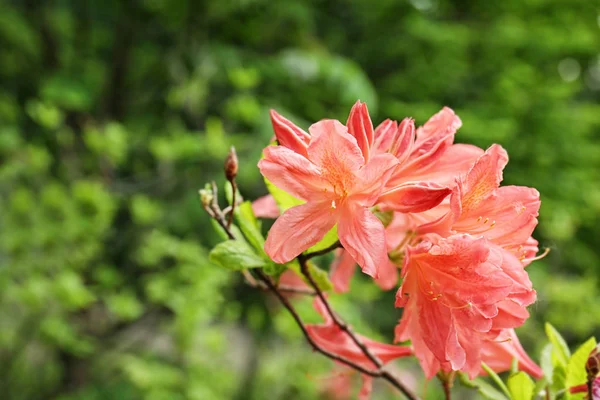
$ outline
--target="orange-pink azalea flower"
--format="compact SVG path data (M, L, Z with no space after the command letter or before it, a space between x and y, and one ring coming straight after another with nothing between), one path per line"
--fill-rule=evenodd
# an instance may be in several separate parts
M502 172L508 161L507 152L500 145L493 145L480 157L467 174L459 178L450 198L450 211L445 216L434 222L422 226L417 230L421 234L434 233L443 237L458 233L466 233L483 236L495 243L515 253L524 263L533 256L537 250L537 242L530 237L537 223L538 212L540 205L539 192L532 188L520 186L499 186L502 179Z
M372 157L366 162L355 138L349 134L345 126L334 120L324 120L312 125L309 129L311 135L305 156L285 146L270 146L264 149L264 157L258 165L262 174L275 185L307 203L287 209L275 222L269 233L264 249L275 262L282 263L288 262L321 240L336 223L340 242L368 275L377 276L379 265L386 256L384 227L368 208L373 206L397 163L396 159L388 154L380 154Z
M431 377L440 370L463 370L472 377L478 375L480 368L482 342L494 327L494 320L503 316L498 309L505 300L509 300L516 306L523 308L535 302L535 292L522 265L514 255L481 237L477 238L469 235L456 235L440 240L435 244L423 242L415 247L408 248L402 271L403 281L396 295L396 306L405 308L402 319L396 330L396 341L411 340L415 352L427 376ZM512 328L513 320L506 318L500 325Z

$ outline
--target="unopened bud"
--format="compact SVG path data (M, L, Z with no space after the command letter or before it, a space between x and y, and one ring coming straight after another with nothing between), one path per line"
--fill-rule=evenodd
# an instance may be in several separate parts
M228 155L225 161L224 168L226 177L228 181L234 180L237 175L238 171L238 160L236 152L234 147L232 146Z
M200 200L203 207L209 207L214 198L214 196L212 190L208 185L203 189L200 189L199 192Z
M586 369L588 376L589 380L593 380L600 372L600 346L596 346L591 352L586 363Z

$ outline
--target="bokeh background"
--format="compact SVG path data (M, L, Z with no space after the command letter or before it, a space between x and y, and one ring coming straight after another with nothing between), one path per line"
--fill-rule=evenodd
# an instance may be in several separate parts
M557 327L573 347L600 330L600 3L589 0L377 0L128 0L1 0L0 11L0 392L3 399L99 400L104 399L319 399L333 363L311 352L291 320L269 296L245 286L238 275L209 264L206 253L217 240L198 201L197 190L212 178L222 183L222 162L231 143L236 146L241 161L239 185L249 200L267 192L255 164L272 134L267 110L274 108L303 127L326 116L344 120L356 99L366 101L374 119L415 117L419 125L445 104L455 109L464 122L456 141L487 147L496 141L507 149L511 157L504 183L534 186L541 192L540 223L535 235L551 254L527 268L540 295L530 319L518 333L535 360L545 342L542 325L546 319ZM370 281L356 277L351 296L333 296L336 307L362 333L390 342L400 311L393 308L394 293L381 293ZM406 379L422 379L415 362L407 363L403 373ZM389 398L390 393L378 386L374 398ZM428 398L438 398L437 383L432 382ZM308 314L311 304L300 302L299 307Z

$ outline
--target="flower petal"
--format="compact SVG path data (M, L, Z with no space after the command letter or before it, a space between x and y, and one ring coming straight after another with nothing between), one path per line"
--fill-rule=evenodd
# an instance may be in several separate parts
M382 194L379 198L377 202L383 210L392 210L405 213L412 212L414 213L428 210L440 204L451 192L450 188L430 182L415 182L403 184Z
M364 165L365 160L357 143L355 138L349 134L345 126L338 121L334 120L322 120L310 126L309 130L312 136L311 142L308 147L308 157L312 162L323 170L323 172L328 171L330 175L339 175L346 176L350 172L356 172Z
M331 267L331 271L330 275L335 291L341 293L347 292L349 289L351 279L355 271L356 262L352 256L348 252L343 249L338 249L336 252L336 257Z
M477 161L468 173L461 183L462 189L461 205L464 213L474 209L496 189L498 188L502 179L502 172L508 161L508 156L505 150L499 145L492 145Z
M414 143L415 137L415 129L414 120L410 118L405 118L399 125L394 142L392 144L390 151L390 153L394 155L401 163L409 157Z
M425 144L431 145L441 138L446 137L449 135L454 135L457 130L462 126L462 122L450 107L443 107L440 111L431 117L422 127L418 128L417 132L416 147L422 149L426 148ZM436 140L431 141L432 137Z
M367 105L358 100L352 108L349 115L347 123L348 132L355 137L358 145L361 151L365 161L369 161L371 149L374 141L374 135L373 126L368 112Z
M345 250L349 252L359 265L363 272L373 277L378 277L380 265L384 262L387 257L385 234L385 229L381 221L366 208L355 205L349 205L347 204L343 207L338 225L338 233L339 239Z
M304 200L308 200L315 197L322 197L324 192L331 188L330 184L322 177L321 172L317 167L304 157L283 146L269 146L264 149L265 157L259 161L258 166L262 175L279 188L287 192L293 196Z
M352 198L361 204L368 207L372 206L378 198L395 169L398 162L395 157L390 154L380 154L372 157L370 161L365 164L356 174L356 181L351 194Z
M375 279L376 283L381 289L386 291L394 288L398 283L398 267L389 260L389 258L386 258L380 267L379 272L379 277Z
M270 115L274 131L279 144L292 150L293 151L306 157L307 155L307 147L310 140L310 135L306 132L279 114L274 110L270 110Z
M454 144L447 148L439 158L425 168L416 171L411 175L411 179L422 181L430 181L444 185L453 186L457 177L466 174L480 157L484 154L485 151L476 146L465 144Z
M374 141L373 148L379 152L385 152L389 150L391 146L395 139L397 133L398 127L398 123L393 120L387 119L377 126L374 132Z
M277 219L269 232L265 245L265 250L272 260L282 264L290 261L307 249L319 242L330 229L336 224L337 212L331 208L331 205L326 203L306 203L289 209L284 212L282 216Z
M517 359L519 369L538 379L542 378L543 372L539 366L529 357L523 348L513 328L503 331L498 337L492 340L486 340L482 343L481 354L482 361L486 363L494 372L504 372L510 370L514 359ZM485 373L482 369L480 373Z
M278 206L273 196L269 194L258 198L252 202L252 208L254 215L258 218L266 218L275 219L280 215L280 211Z

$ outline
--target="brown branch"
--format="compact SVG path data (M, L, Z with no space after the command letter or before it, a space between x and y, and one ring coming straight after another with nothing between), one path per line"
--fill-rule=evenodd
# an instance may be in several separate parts
M310 289L306 288L298 287L282 284L275 285L279 291L284 293L295 294L299 294L312 296L316 295L316 292ZM257 281L247 269L242 271L248 285L254 288L266 291L272 290L261 280Z
M316 283L309 271L307 261L315 256L324 254L341 245L337 242L325 250L298 256L302 272L306 277L314 290L313 295L317 295L325 306L328 313L336 325L346 333L369 359L376 365L377 369L373 370L364 367L344 357L324 349L315 342L308 332L304 323L291 303L282 293L286 289L292 289L287 287L279 287L259 268L254 270L259 279L258 287L263 285L275 294L280 302L292 316L308 342L314 350L333 360L343 364L357 371L369 376L383 379L399 390L410 400L420 400L417 396L389 371L383 370L383 363L370 351L345 322L341 321L333 311L325 296ZM231 231L217 202L217 188L215 182L212 182L213 198L212 204L203 206L208 214L216 220L231 240L235 240L235 236Z
M308 267L307 260L302 254L298 259L301 267L301 271L315 291L325 307L327 312L337 326L348 335L351 339L372 362L378 368L382 368L383 364L381 360L368 349L368 348L345 322L341 320L333 310L324 294L318 286L311 274Z
M326 248L318 251L317 251L305 254L302 257L306 260L308 260L314 257L323 255L328 253L338 248L341 248L342 246L339 240Z

